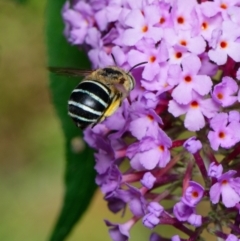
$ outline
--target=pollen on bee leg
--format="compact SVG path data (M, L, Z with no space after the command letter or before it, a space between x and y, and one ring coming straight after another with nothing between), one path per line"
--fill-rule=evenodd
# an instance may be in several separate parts
M74 137L73 139L72 137L71 144L71 148L74 153L78 153L82 152L85 148L85 144L82 138L80 137Z

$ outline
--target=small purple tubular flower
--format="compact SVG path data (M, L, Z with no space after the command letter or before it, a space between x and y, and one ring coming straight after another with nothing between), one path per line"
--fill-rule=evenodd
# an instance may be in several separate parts
M208 171L208 176L211 177L218 178L222 175L223 169L222 165L221 164L217 165L215 163L211 163L209 166Z
M170 153L168 148L170 148L172 144L171 140L170 139L164 132L159 129L158 132L158 139L157 139L150 137L145 137L139 142L137 142L129 146L126 152L127 157L131 159L130 163L132 167L136 170L151 170L158 166L159 167L165 167L170 160Z
M96 179L96 183L100 186L103 193L106 194L110 192L115 191L119 186L121 181L122 175L117 166L116 165L112 165L105 173L97 176Z
M111 212L116 213L117 213L122 210L126 207L126 202L124 202L121 198L123 197L119 196L118 197L114 196L106 196L105 199L108 203L108 207Z
M160 221L161 220L152 213L149 213L144 216L142 221L144 226L150 229L152 229L158 225Z
M210 91L212 86L212 82L209 76L203 75L198 75L201 66L201 62L199 58L197 56L193 55L188 55L190 56L185 57L182 62L183 69L180 78L176 75L176 79L180 80L180 81L175 89L173 90L172 95L173 99L179 103L180 104L188 104L191 102L192 98L192 92L194 91L198 93L198 94L202 96L208 94Z
M137 102L136 104L132 106L131 112L132 120L129 125L129 130L132 134L134 136L139 140L140 140L145 137L148 136L156 138L158 137L158 134L159 124L162 124L162 121L160 117L152 110L151 109L147 111L140 106L139 106Z
M180 235L174 235L173 237L172 235L171 241L181 241L181 240L179 236Z
M219 108L216 104L212 99L206 99L202 97L196 93L192 92L192 99L190 103L185 105L177 103L177 102L173 100L169 101L169 107L168 111L173 114L174 117L177 117L186 113L185 119L184 121L184 125L188 130L193 131L197 131L203 128L206 124L204 116L211 118L214 116Z
M234 110L233 110L229 112L229 122L234 122L232 121L240 122L240 113L238 111Z
M127 190L129 197L129 202L128 200L129 206L129 208L133 214L137 217L141 217L146 213L146 209L147 203L145 199L140 190L132 186L128 185L127 185L129 188L128 192Z
M224 148L229 148L236 144L237 141L239 141L239 137L240 131L239 129L240 125L234 121L230 123L229 124L228 114L226 113L219 113L211 119L210 124L210 125L213 130L208 133L208 138L210 142L210 144L213 149L214 150L218 150L219 146L223 147Z
M200 227L202 224L202 216L200 215L194 214L194 213L190 215L187 221L193 226L196 227Z
M105 222L108 227L112 227L109 229L109 233L113 241L128 241L130 236L129 233L129 231L133 225L134 225L135 221L134 219L130 219L129 221L123 224L115 224L110 222L106 220L105 221Z
M179 202L174 205L174 207L173 212L176 218L180 221L186 221L188 222L195 227L197 227L201 226L202 222L202 218L201 215L199 215L195 214L195 207L191 207L182 202Z
M230 106L236 102L237 100L237 96L232 96L237 93L238 87L237 83L231 78L229 77L223 77L222 82L214 86L214 88L212 94L213 99L222 106L225 107Z
M162 239L162 237L158 234L153 232L150 237L149 241L161 241Z
M204 188L198 183L190 180L189 185L184 193L182 198L181 201L187 205L191 207L195 207L200 201L202 198L204 194Z
M144 216L142 221L144 226L151 229L158 225L160 221L160 219L159 218L164 210L164 209L159 203L155 202L150 202L147 209L148 209L149 213Z
M147 208L149 212L153 214L157 217L161 217L160 216L164 210L164 208L157 202L150 202Z
M232 234L229 234L225 240L226 241L239 241L238 237Z
M174 205L173 212L176 218L180 221L187 221L187 220L191 214L192 214L194 209L191 207L190 207L182 202L179 202Z
M224 21L222 24L222 31L221 29L222 34L215 39L213 40L217 43L214 47L214 49L210 50L208 54L209 54L210 59L215 62L219 65L225 64L227 60L227 56L229 55L234 61L239 62L240 60L240 55L238 54L240 51L240 43L236 40L239 38L240 34L240 29L239 25L230 21Z
M227 208L234 207L240 200L239 186L239 182L238 178L234 178L234 175L238 172L231 170L228 171L217 178L218 182L213 185L210 189L210 199L213 204L217 204L220 200L220 195L222 198L222 202Z
M183 145L185 149L189 152L193 154L200 150L202 147L202 145L200 141L199 140L198 141L196 137L192 137L190 138L186 141L185 141Z
M140 181L142 185L149 189L151 189L153 187L154 183L156 180L155 176L153 176L151 172L146 172L143 177Z
M236 77L239 81L240 79L240 69L239 67L236 74Z
M73 6L73 8L72 9L68 0L64 6L62 13L63 18L66 24L64 32L66 37L70 43L74 44L82 44L84 41L87 34L88 29L93 26L93 21L92 17L91 17L93 13L92 9L90 5L84 2L79 2Z
M150 38L157 42L161 39L162 33L162 31L158 28L153 26L159 21L157 11L157 9L152 6L148 6L150 7L145 7L144 12L144 16L142 13L140 9L135 9L130 12L126 17L124 23L125 25L130 27L123 32L122 40L124 44L128 46L132 46L136 44L137 42L143 38Z

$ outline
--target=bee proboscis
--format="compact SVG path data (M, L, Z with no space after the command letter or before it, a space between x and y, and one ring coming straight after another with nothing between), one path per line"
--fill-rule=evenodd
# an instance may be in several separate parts
M146 63L145 61L134 66L127 72L121 68L114 66L109 66L104 68L100 68L95 70L83 70L79 69L67 68L49 67L49 70L55 73L64 75L75 76L85 76L83 80L78 84L71 94L68 103L68 113L75 123L79 128L84 129L90 125L93 127L104 120L115 112L121 104L124 98L126 98L135 85L135 80L130 71L138 66Z

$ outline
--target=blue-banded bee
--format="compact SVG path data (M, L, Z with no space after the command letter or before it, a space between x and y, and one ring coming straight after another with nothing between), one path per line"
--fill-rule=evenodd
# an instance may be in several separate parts
M124 98L127 97L130 92L134 88L135 84L135 80L130 72L135 68L140 65L147 63L145 61L134 66L127 72L119 67L113 66L109 66L105 68L101 68L93 71L85 71L80 69L64 68L60 68L50 67L49 70L55 73L73 76L86 76L77 86L72 92L69 99L68 104L68 114L73 120L77 126L83 129L91 125L92 127L101 122L106 118L112 115L118 108L121 104Z

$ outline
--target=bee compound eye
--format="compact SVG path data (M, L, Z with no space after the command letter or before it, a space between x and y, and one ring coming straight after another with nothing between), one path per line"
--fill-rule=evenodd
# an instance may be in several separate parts
M133 77L133 75L132 77L129 73L128 75L129 83L129 89L130 91L134 89L135 85L135 79Z

